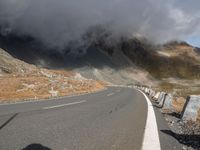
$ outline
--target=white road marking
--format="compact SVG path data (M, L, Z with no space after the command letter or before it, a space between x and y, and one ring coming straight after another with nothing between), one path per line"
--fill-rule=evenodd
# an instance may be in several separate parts
M148 108L147 115L147 119L145 128L144 137L143 139L142 150L161 150L160 141L159 137L157 124L155 114L152 103L151 102L147 96L141 91L139 90L144 96L147 102L147 110Z
M120 89L116 91L118 92L122 91L120 90Z
M81 100L83 101L74 102L60 105L51 106L47 107L43 107L43 109L48 109L57 108L65 106L73 105L83 103L87 101L85 100Z
M110 93L106 96L111 96L115 94L116 93Z

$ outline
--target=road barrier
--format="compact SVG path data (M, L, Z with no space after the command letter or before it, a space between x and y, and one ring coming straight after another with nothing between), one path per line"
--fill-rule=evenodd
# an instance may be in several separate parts
M186 102L181 115L182 119L186 121L193 120L191 121L196 121L199 116L200 118L200 95L190 95L192 96L188 96L186 100Z
M164 104L167 93L163 92L162 91L158 100L158 107L162 108Z
M173 105L174 99L172 94L169 94L162 91L163 92L157 92L150 88L146 86L138 85L134 87L141 90L150 97L153 102L157 103L157 106L161 108L163 109L161 110L169 110L169 111L177 113L174 107ZM177 112L180 113L181 113L181 119L184 121L189 121L189 120L193 121L197 121L197 119L200 119L200 95L190 95L192 96L188 96L186 101L184 104L183 110L182 107L180 111L181 112Z
M155 101L158 101L159 95L160 97L161 92L157 92L153 97L152 99Z
M150 98L153 98L156 94L156 92L155 91L151 89L150 92L150 96L149 94Z
M164 102L162 109L165 110L169 110L173 111L173 105L172 104L173 100L173 96L170 94L166 94Z

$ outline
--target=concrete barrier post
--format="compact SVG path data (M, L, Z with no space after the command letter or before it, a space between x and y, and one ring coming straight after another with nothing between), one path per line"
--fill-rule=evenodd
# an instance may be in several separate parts
M158 100L160 100L157 102L159 102L158 106L161 107L163 107L164 101L167 94L165 92L161 92L161 93Z
M166 92L160 92L157 102L157 103L161 103L160 102L162 99L165 93Z
M198 116L200 115L199 113L200 111L200 95L191 95L193 96L188 96L186 102L184 106L183 111L181 115L181 118L185 121L190 121L188 120L196 121Z
M161 109L169 110L173 111L172 100L173 102L173 96L170 94L166 94L166 96L163 104L163 108Z
M150 92L150 98L153 98L155 96L156 92L155 91L151 89Z
M153 97L152 99L155 101L158 101L159 95L160 97L161 92L157 92Z
M145 94L147 94L147 90L149 89L145 88L144 90Z

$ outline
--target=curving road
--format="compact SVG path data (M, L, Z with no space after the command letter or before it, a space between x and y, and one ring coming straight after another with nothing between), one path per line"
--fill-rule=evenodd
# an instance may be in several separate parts
M143 94L136 90L125 88L112 87L107 89L107 90L96 93L73 97L62 98L57 100L53 100L4 105L0 105L0 150L18 150L22 149L27 150L39 149L46 150L52 149L53 150L139 150L142 146L147 114L147 103Z

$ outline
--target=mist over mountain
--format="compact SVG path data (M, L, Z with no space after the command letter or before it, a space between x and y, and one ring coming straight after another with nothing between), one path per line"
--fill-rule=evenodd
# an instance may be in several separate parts
M147 83L150 85L156 84L155 82L170 78L187 79L195 79L199 78L199 63L200 58L198 48L195 48L181 41L191 36L200 35L200 23L199 19L200 13L199 8L191 6L200 4L196 1L191 5L185 0L182 1L178 0L170 1L172 0L144 0L140 1L134 0L104 0L100 1L94 0L41 0L23 0L19 1L15 0L0 0L0 48L2 48L15 57L26 62L42 67L57 69L63 69L74 70L80 73L85 77L119 84L134 83Z
M170 40L177 39L184 39L192 35L200 33L199 26L200 25L199 18L199 10L196 6L191 10L186 0L183 1L177 0L172 1L168 0L164 1L160 0L144 0L140 1L134 0L87 0L34 0L0 0L0 20L1 34L6 35L14 33L20 36L24 35L33 37L43 43L48 49L53 48L58 51L62 51L69 47L75 51L79 48L83 49L87 49L90 44L91 40L85 39L84 36L88 30L97 26L100 26L109 32L109 38L115 41L123 37L143 36L155 43L163 43ZM199 6L199 2L195 1L192 5Z

